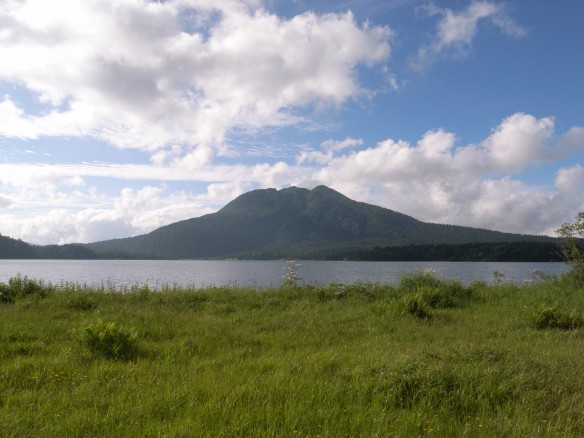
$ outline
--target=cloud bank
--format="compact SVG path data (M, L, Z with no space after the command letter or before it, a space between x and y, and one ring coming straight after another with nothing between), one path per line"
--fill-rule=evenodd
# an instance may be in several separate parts
M226 138L231 130L244 126L246 130L299 124L304 119L295 110L340 105L349 100L366 96L367 92L358 82L358 66L371 67L389 58L389 28L356 24L351 13L317 15L307 12L287 20L268 12L256 1L171 0L163 2L143 0L54 0L26 0L6 3L0 12L0 59L11 60L0 69L0 81L16 84L43 106L36 112L17 103L11 94L0 97L0 136L34 140L46 136L93 137L120 147L136 148L150 152L157 161L179 158L193 168L206 163L214 156L225 152ZM174 146L172 153L159 153Z

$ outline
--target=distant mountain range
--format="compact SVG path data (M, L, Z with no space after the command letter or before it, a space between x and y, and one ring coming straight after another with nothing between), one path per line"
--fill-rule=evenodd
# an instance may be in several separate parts
M91 259L107 258L140 259L221 259L230 258L253 259L410 260L480 260L503 261L557 261L556 239L546 236L521 235L460 226L425 223L403 214L381 207L355 201L325 186L319 186L311 190L293 187L280 190L272 189L255 190L240 196L215 213L174 223L140 236L83 244L38 246L0 235L0 258Z

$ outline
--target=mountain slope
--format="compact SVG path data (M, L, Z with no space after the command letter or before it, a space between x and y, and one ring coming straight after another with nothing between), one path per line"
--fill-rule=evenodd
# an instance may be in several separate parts
M7 236L0 235L0 259L31 259L40 258L38 253L33 246L21 240L14 239Z
M312 190L293 187L281 190L269 189L256 190L242 195L231 202L218 212L164 226L148 234L130 238L98 242L87 245L92 250L102 253L125 253L143 257L148 255L160 258L221 258L230 257L253 258L341 258L352 252L376 246L394 246L416 244L444 244L516 241L551 241L549 237L519 235L465 227L424 223L406 215L384 208L352 200L326 186L319 186Z
M29 244L23 241L0 235L0 259L95 259L100 258L95 252L84 246L76 244L54 245L41 246Z

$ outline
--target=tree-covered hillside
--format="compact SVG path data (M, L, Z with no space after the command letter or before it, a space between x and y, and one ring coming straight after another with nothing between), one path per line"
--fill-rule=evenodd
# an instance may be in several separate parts
M339 259L358 252L368 251L375 247L388 247L412 245L534 241L553 241L549 237L519 235L466 227L425 223L403 214L381 207L354 201L325 186L319 186L311 190L293 187L281 190L269 189L255 190L242 195L231 202L218 212L168 225L145 235L129 238L98 242L88 245L90 249L100 253L122 252L142 257L153 256L160 258L224 258L229 257L262 259L285 258Z
M7 236L0 235L0 259L23 259L40 258L38 253L34 247L21 240L14 239Z
M96 259L101 257L92 250L84 246L76 244L56 245L39 246L29 244L21 240L0 235L0 259Z
M563 260L558 244L553 242L539 242L528 241L522 242L469 243L452 245L445 244L431 245L413 245L394 247L376 247L371 250L358 253L347 257L349 260L364 261L482 261L505 262L559 262Z

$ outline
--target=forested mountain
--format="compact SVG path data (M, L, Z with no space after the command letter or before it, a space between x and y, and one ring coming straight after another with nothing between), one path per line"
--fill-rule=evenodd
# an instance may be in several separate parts
M0 235L0 259L96 259L101 257L90 249L82 245L74 244L41 246L31 245L23 241Z
M40 258L33 246L21 240L14 239L9 237L0 235L0 259L21 259Z
M97 253L125 253L136 257L177 258L181 259L198 258L226 258L230 257L263 259L284 258L342 259L349 255L379 247L418 245L534 241L553 242L551 237L520 235L459 226L424 223L406 215L381 207L354 201L325 186L319 186L311 190L293 187L281 190L269 189L255 190L242 195L231 202L218 212L164 226L148 234L135 237L98 242L86 246Z

